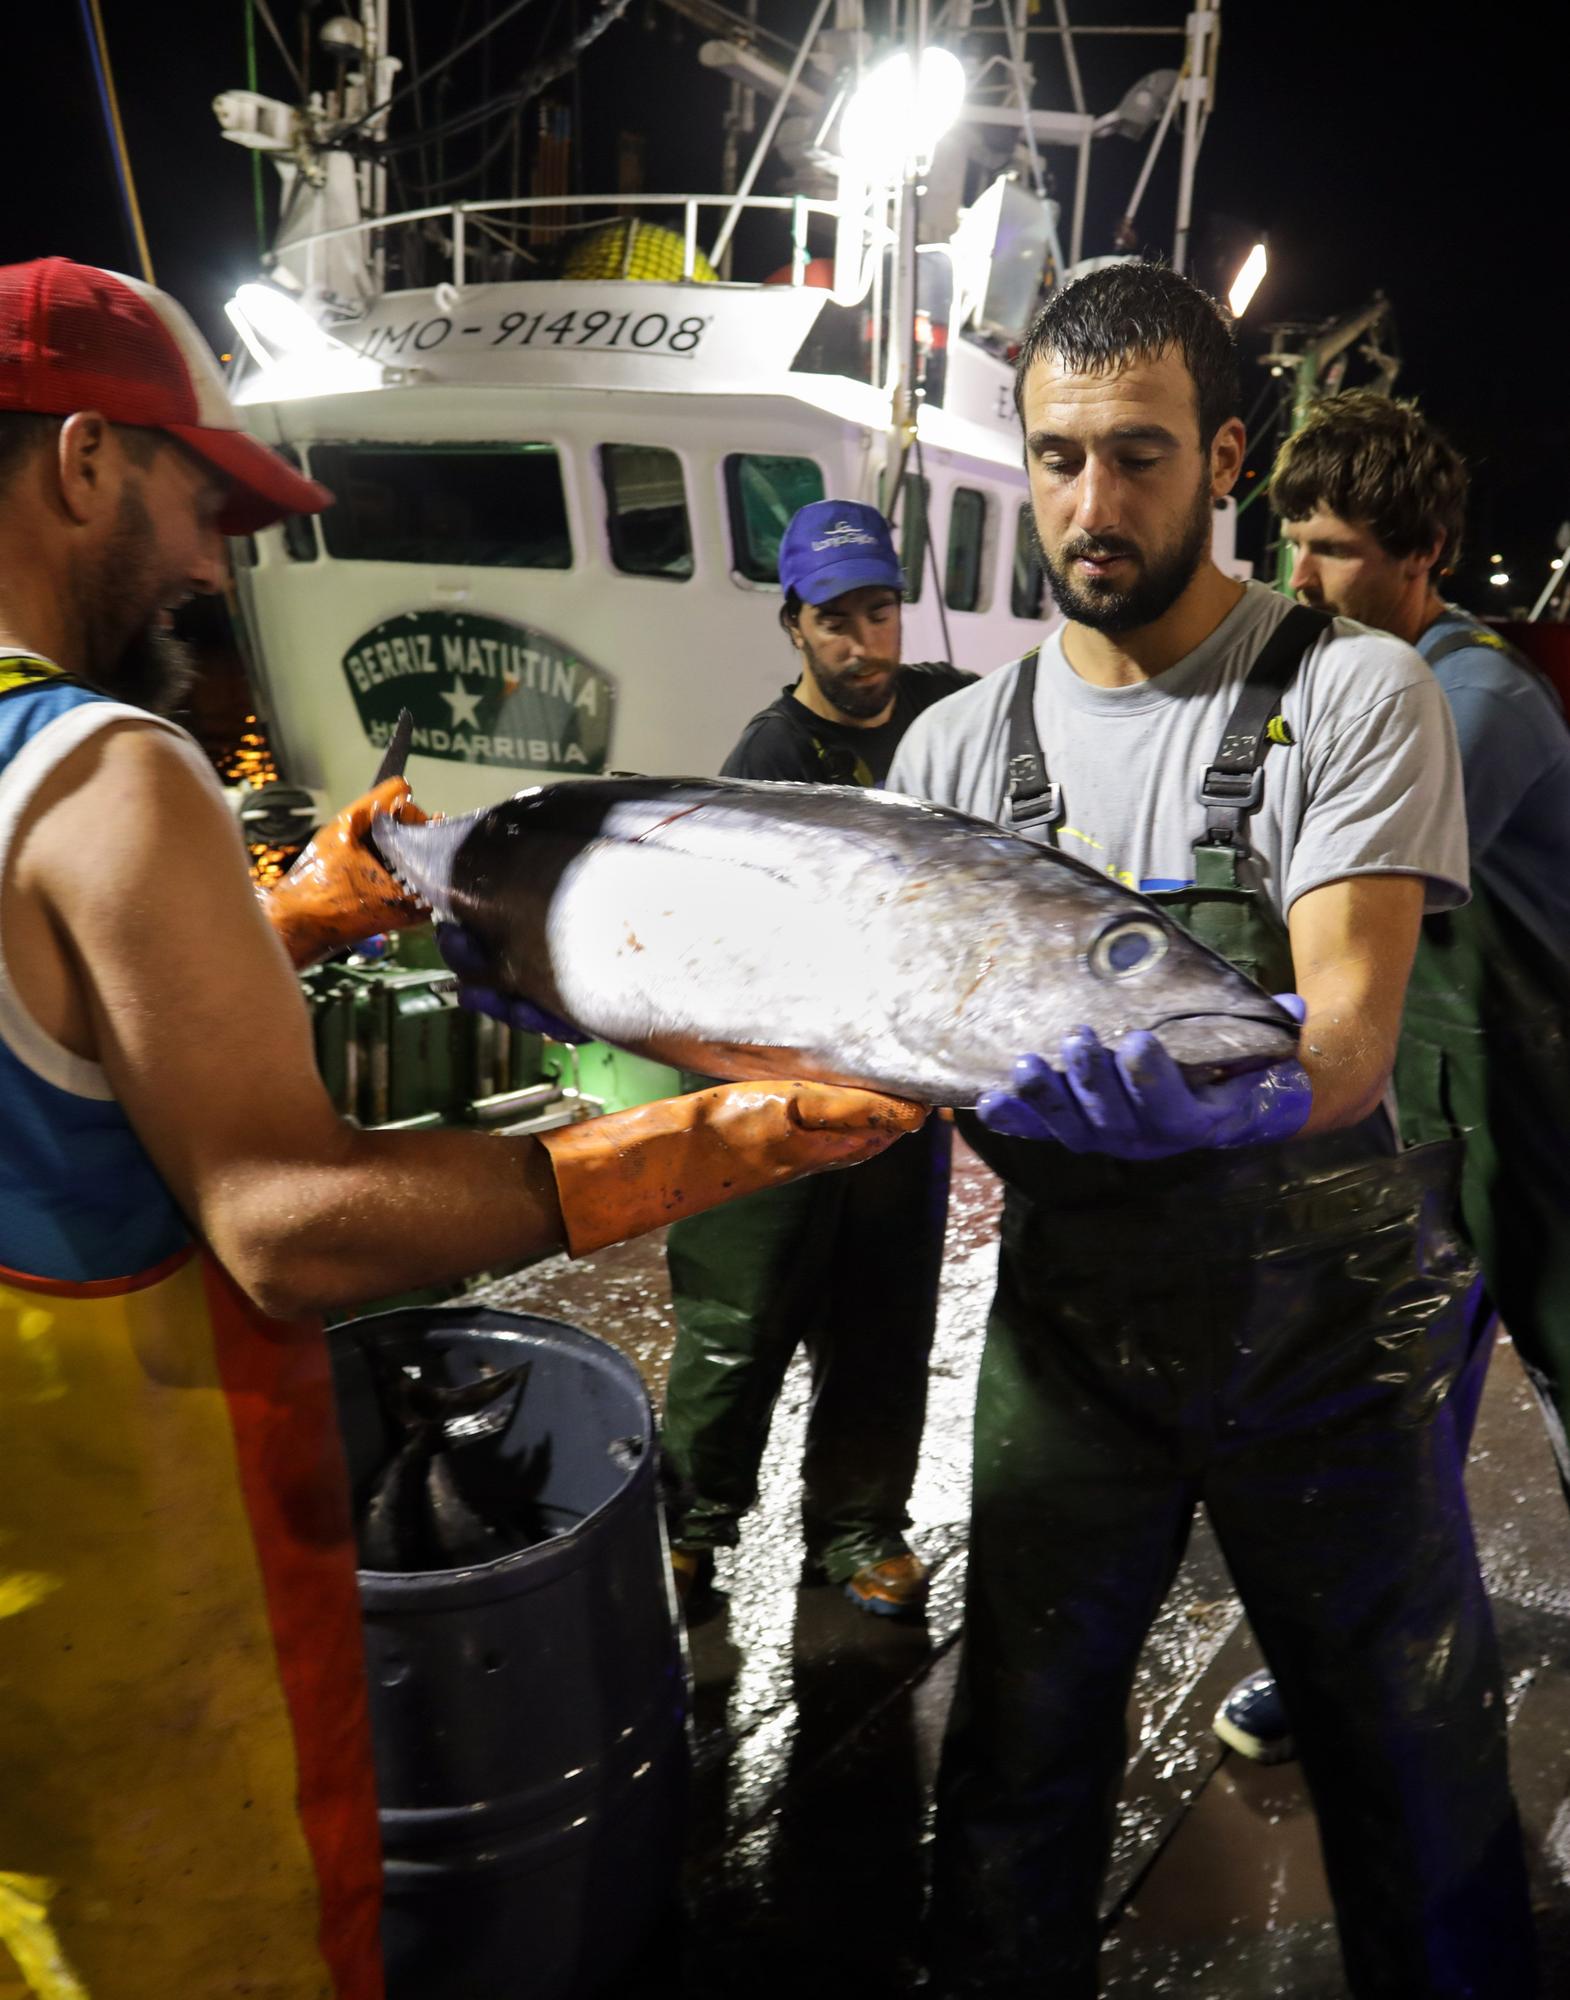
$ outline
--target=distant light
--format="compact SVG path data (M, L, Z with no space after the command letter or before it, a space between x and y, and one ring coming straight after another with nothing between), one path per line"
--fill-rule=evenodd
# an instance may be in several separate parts
M1502 571L1496 571L1488 578L1491 584L1497 587L1507 586L1510 582L1509 574Z
M1273 378L1280 378L1284 372L1282 365L1272 365L1270 372Z
M1490 559L1493 564L1497 566L1502 565L1504 559L1502 553L1495 552Z
M909 53L897 52L869 71L850 99L840 121L839 146L842 157L872 183L887 184L901 179L908 167L924 172L938 143L956 121L964 101L965 75L962 63L950 50L936 46L923 49L919 70L913 73Z
M1561 556L1551 559L1550 566L1551 570L1558 571L1564 567L1564 560Z
M1246 311L1266 273L1267 255L1264 243L1256 243L1249 252L1235 278L1228 294L1228 303L1234 318L1241 318Z
M221 363L226 364L232 360L232 352L220 352L219 359Z

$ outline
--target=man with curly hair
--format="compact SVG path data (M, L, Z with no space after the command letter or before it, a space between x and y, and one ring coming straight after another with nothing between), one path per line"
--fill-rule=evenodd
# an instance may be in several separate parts
M1471 855L1472 899L1466 909L1427 917L1410 984L1394 1081L1404 1135L1411 1144L1452 1135L1465 1139L1462 1217L1487 1279L1469 1362L1452 1394L1457 1441L1464 1460L1493 1343L1494 1312L1502 1315L1541 1402L1560 1476L1570 1499L1570 1232L1570 1176L1563 1139L1570 1122L1570 1071L1562 1057L1570 1024L1570 732L1550 684L1494 631L1441 595L1460 553L1468 480L1461 455L1416 406L1363 390L1326 397L1282 449L1272 475L1271 500L1293 552L1292 587L1300 601L1402 638L1425 657L1450 707L1460 746ZM1269 1673L1261 1670L1234 1688L1216 1715L1216 1731L1229 1746L1258 1762L1284 1762L1296 1752L1288 1716Z

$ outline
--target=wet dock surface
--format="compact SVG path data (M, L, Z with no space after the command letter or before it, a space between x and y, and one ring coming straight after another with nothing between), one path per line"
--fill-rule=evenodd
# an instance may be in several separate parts
M827 1587L800 1587L799 1473L808 1389L804 1364L793 1369L775 1418L760 1504L745 1525L740 1548L719 1556L717 1600L689 1632L695 1703L695 1771L687 1866L689 1921L683 1948L643 1967L616 2000L880 2000L914 1990L932 1783L957 1660L964 1569L971 1403L996 1255L997 1184L959 1145L925 1439L910 1538L934 1571L924 1622L869 1618ZM1345 1992L1311 1809L1296 1765L1262 1769L1221 1750L1208 1725L1220 1698L1260 1661L1203 1516L1178 1579L1144 1652L1129 1718L1130 1761L1107 1892L1103 1992L1122 2000L1181 1993L1197 2000L1334 2000ZM1570 1994L1570 1526L1534 1400L1508 1342L1500 1342L1486 1389L1468 1482L1505 1659L1515 1786L1527 1833L1548 1995ZM558 1316L607 1338L638 1362L658 1406L674 1331L660 1235L569 1265L558 1259L484 1289L487 1303Z

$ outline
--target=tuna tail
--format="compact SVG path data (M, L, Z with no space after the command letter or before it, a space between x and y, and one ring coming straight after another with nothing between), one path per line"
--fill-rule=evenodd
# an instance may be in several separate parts
M386 867L407 890L428 904L438 919L448 922L452 917L451 889L455 856L470 831L471 819L437 820L422 824L401 822L380 814L371 822L370 839Z

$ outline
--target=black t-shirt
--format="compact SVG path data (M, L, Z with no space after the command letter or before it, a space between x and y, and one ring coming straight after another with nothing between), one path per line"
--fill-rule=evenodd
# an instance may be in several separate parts
M721 769L721 775L738 779L882 786L901 738L923 710L979 678L945 664L902 665L896 677L893 710L886 721L874 728L862 728L822 718L796 699L789 686L774 703L751 719Z

